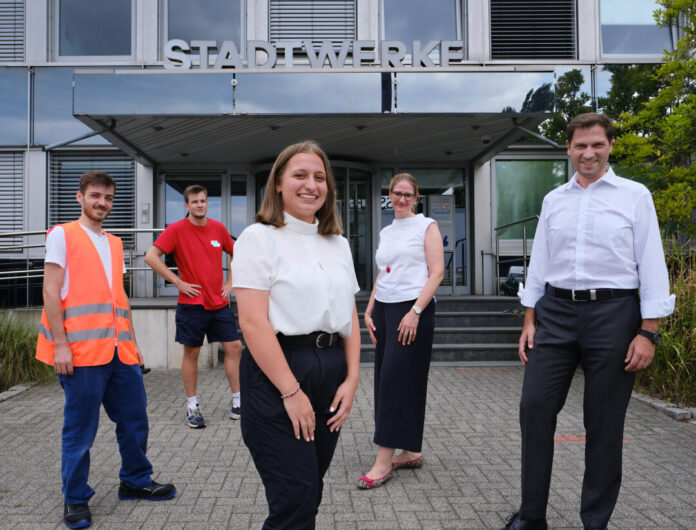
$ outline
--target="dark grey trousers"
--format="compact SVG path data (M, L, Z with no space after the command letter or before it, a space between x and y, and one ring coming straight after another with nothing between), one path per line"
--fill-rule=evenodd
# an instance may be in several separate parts
M550 486L557 415L563 408L573 375L578 365L582 366L585 380L584 395L584 423L586 432L585 467L581 499L581 518L585 526L602 527L607 524L614 508L621 484L623 432L625 416L634 381L634 374L624 371L624 361L629 346L641 324L639 301L637 295L601 301L575 302L547 295L538 300L535 308L537 325L533 348L529 353L525 370L520 409L520 420L522 440L522 499L520 514L523 519L545 519Z

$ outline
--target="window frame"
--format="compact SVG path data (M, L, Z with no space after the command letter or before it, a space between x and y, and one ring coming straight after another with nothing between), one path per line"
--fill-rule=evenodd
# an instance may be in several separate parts
M158 19L159 30L158 47L158 57L160 61L166 61L164 51L169 40L168 33L168 8L169 0L159 0L158 5L159 14ZM239 21L240 27L240 43L238 43L238 51L242 61L246 60L247 26L247 0L240 0L240 17ZM192 65L200 66L200 55L191 53L190 56L192 61ZM209 54L209 61L217 57L217 51L219 48L215 52ZM218 45L221 43L216 41Z
M454 0L455 6L456 34L456 41L463 41L463 57L462 61L467 61L469 57L467 37L467 22L466 18L467 10L467 0ZM385 11L384 0L379 0L379 11L378 15L379 23L379 36L380 40L388 40L386 37ZM434 50L431 58L435 64L439 64L439 50ZM407 53L404 59L404 63L411 64L412 60L411 54Z
M596 43L598 54L602 63L610 64L619 63L661 63L663 60L663 53L648 54L638 53L633 54L623 53L605 53L603 49L602 28L601 14L602 8L602 3L608 0L598 0L597 4L596 19L596 24L597 30L596 35ZM671 26L669 28L672 44L672 49L674 49L679 36L677 27Z
M130 55L60 55L60 4L61 0L53 0L51 5L50 16L52 20L50 21L51 35L50 41L51 51L50 57L53 62L80 63L106 63L133 62L136 60L137 30L137 0L130 0L131 6L131 18L130 22L131 30L131 41L130 45L131 51Z

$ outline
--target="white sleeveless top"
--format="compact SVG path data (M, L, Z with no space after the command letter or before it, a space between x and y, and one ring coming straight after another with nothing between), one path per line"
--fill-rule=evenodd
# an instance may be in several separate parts
M387 303L396 303L416 299L420 294L428 278L428 271L425 250L425 233L430 224L436 222L431 218L425 217L422 213L399 220L395 219L390 225L382 229L380 233L380 241L375 258L380 272L377 279L376 300Z

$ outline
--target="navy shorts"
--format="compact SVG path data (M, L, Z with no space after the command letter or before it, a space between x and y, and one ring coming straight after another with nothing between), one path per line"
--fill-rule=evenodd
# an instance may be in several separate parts
M230 342L239 340L236 321L230 308L226 306L217 310L207 310L202 305L186 304L177 304L175 320L176 324L176 330L175 341L186 346L198 347L203 344L203 340L206 335L209 343L216 342Z

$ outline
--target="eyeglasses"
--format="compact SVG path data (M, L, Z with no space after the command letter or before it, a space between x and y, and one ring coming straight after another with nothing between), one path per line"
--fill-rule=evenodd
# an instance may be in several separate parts
M397 191L390 191L394 198L398 200L402 198L405 198L408 202L416 197L416 195L412 193L404 193Z

